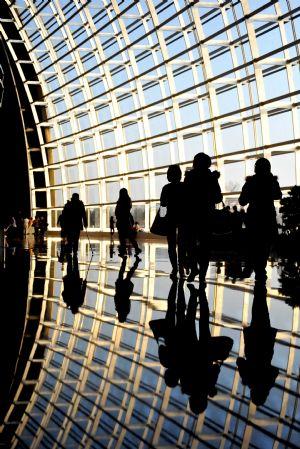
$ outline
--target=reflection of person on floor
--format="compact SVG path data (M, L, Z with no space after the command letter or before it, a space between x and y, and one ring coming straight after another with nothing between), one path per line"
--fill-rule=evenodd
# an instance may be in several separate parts
M68 308L70 308L73 314L78 313L79 307L83 304L85 296L86 288L86 280L81 279L79 272L77 255L72 257L69 253L68 255L67 264L67 275L63 277L64 289L62 293L62 297Z
M245 345L245 358L238 357L237 362L238 369L242 380L242 383L250 388L251 401L258 406L263 405L267 398L271 389L274 385L279 372L278 368L274 367L271 363L274 351L275 341L277 330L270 325L270 320L266 298L266 289L265 284L256 284L254 290L254 294L252 310L252 317L250 326L244 328L243 332Z
M277 235L278 231L274 201L281 199L282 195L276 176L272 176L270 162L264 158L259 158L255 164L255 174L247 178L238 201L242 207L249 204L247 211L246 226L248 241L248 264L246 268L244 277L250 276L254 268L256 280L266 280L266 273L265 269L269 255L271 246Z
M200 292L191 284L187 285L190 291L190 299L186 310L184 293L182 280L178 284L177 307L176 306L176 299L177 279L173 280L168 299L168 308L165 319L152 320L149 324L156 339L163 338L165 343L159 345L159 355L160 363L166 368L165 375L165 382L170 387L175 387L180 382L182 392L190 396L189 401L191 409L194 413L201 413L207 408L207 396L213 396L217 393L215 386L220 370L221 364L228 356L234 341L228 337L211 337L209 326L209 310L205 291L202 287ZM200 303L199 340L196 331L196 316L198 295Z
M186 341L185 348L183 348L183 353L181 383L182 391L190 396L189 402L191 410L197 414L204 412L207 407L208 401L208 396L213 397L217 394L216 384L220 371L222 363L228 356L233 344L233 340L225 336L212 337L210 332L209 321L209 308L204 287L197 291L194 285L188 285L191 294L188 306L186 324L191 330L185 334L189 336L189 341ZM197 305L197 298L199 294L200 311L199 328L199 339L197 339L195 324Z
M111 236L111 238L109 248L110 259L112 259L114 254L115 254L114 247L114 243L113 236Z
M115 284L115 295L114 299L116 312L118 313L118 318L119 322L125 322L131 308L130 297L133 291L134 285L131 280L138 265L141 260L139 257L136 257L133 265L127 273L126 277L124 279L125 270L126 268L127 256L123 256L121 265L118 277Z

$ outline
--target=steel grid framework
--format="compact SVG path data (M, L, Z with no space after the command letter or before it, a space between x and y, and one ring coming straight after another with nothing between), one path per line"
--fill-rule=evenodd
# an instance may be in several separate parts
M166 167L171 163L180 163L185 170L197 152L204 151L213 157L214 164L221 172L221 185L227 201L235 202L245 175L252 174L254 160L261 155L269 158L283 188L287 189L300 181L299 148L299 97L300 89L299 62L299 4L297 0L228 0L196 1L188 0L160 1L152 0L126 1L110 0L54 1L5 0L19 36L10 33L9 19L0 21L0 28L18 68L30 102L40 145L28 146L28 155L33 211L48 211L50 228L54 228L62 206L75 190L88 206L89 229L106 229L120 187L127 187L133 200L135 217L147 230L154 216L162 185L166 182ZM38 172L45 173L45 187L36 182ZM18 49L25 44L27 56Z
M248 388L242 386L236 363L236 357L244 355L244 348L242 328L250 323L253 287L239 283L232 285L224 282L224 267L217 271L213 264L209 271L207 292L210 308L211 335L229 335L236 341L229 358L223 364L217 385L218 394L210 400L206 413L196 416L189 410L187 396L182 394L179 387L171 389L165 385L163 368L158 359L158 348L148 324L151 319L164 316L167 308L166 300L171 282L163 270L168 267L166 245L144 244L144 261L135 273L131 310L126 323L118 323L113 300L114 285L119 269L119 258L109 259L109 242L93 243L96 256L93 260L89 274L86 299L78 314L73 316L61 300L62 276L66 270L56 261L57 241L51 239L46 256L32 260L30 279L29 302L35 310L34 302L38 302L41 313L35 341L21 383L1 429L15 429L11 448L87 448L138 447L142 448L179 447L199 448L206 447L266 447L297 447L300 433L300 407L297 381L299 366L299 309L293 309L286 305L273 288L268 288L268 303L272 323L278 330L272 364L280 368L280 373L266 403L258 408L251 402ZM79 261L81 277L86 272L90 257L88 242L82 241ZM43 276L37 266L41 262L46 265ZM269 275L277 269L268 265ZM29 308L27 320L33 319Z

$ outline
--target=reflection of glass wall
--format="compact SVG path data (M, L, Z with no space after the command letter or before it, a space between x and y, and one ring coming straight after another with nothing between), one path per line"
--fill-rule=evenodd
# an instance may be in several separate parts
M46 172L48 208L60 208L74 190L78 191L90 210L100 206L98 219L91 218L90 227L105 229L108 225L109 210L116 200L118 189L123 186L128 188L136 205L145 204L144 219L146 229L152 219L168 164L180 162L185 168L197 152L204 151L214 157L214 163L222 173L221 184L227 199L235 202L244 177L251 174L254 160L261 154L269 158L283 188L287 188L300 180L299 166L296 162L299 137L299 109L297 97L300 84L298 43L299 35L298 2L294 0L280 0L274 3L266 0L244 0L224 3L220 1L198 3L179 0L159 2L153 0L143 1L94 0L83 2L35 2L31 0L6 0L39 78L44 96L31 102L40 136L43 164ZM14 57L23 76L29 83L26 87L28 95L33 96L29 70L15 51ZM47 107L47 121L37 113L39 102ZM32 175L33 207L38 207L34 200L37 189ZM53 215L49 217L52 227L57 226ZM32 173L41 168L31 163ZM30 148L30 159L34 158L35 148ZM17 44L11 43L12 54Z
M297 382L298 375L299 309L289 307L278 295L276 288L268 288L268 304L272 326L278 329L272 365L280 368L280 373L264 405L256 408L250 400L249 389L242 385L236 364L237 357L244 355L243 327L250 324L253 294L253 285L237 281L234 285L224 281L225 267L219 269L212 263L208 271L206 291L210 310L210 328L213 336L230 336L235 342L229 357L223 364L217 382L217 395L210 399L206 412L198 416L190 411L187 395L182 393L180 387L167 388L164 378L165 370L158 360L158 346L149 326L149 320L165 318L171 281L168 276L169 264L166 245L145 243L143 257L132 279L134 286L129 314L126 323L118 322L114 301L115 289L121 262L117 255L109 257L109 242L92 243L95 254L91 264L85 300L77 315L73 315L62 300L63 280L66 270L57 260L57 241L49 239L48 251L31 274L33 287L29 294L29 300L41 309L41 316L34 345L13 403L5 419L4 430L13 428L15 432L11 448L91 447L96 448L116 447L117 441L120 447L217 447L272 447L276 446L297 447L299 436L297 421L299 417ZM88 241L82 241L79 253L80 276L85 278L90 258ZM268 265L269 278L276 286L277 270ZM128 257L127 271L134 261ZM185 287L185 298L188 303L189 293ZM34 319L32 313L27 320Z

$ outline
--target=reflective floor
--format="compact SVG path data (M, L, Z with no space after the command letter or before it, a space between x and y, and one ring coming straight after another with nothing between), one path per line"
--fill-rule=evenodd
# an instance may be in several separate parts
M21 338L16 339L19 349L11 363L14 380L6 389L8 400L1 405L4 423L0 428L0 447L25 448L234 448L300 448L299 361L300 333L299 308L291 306L279 291L281 269L276 261L269 262L267 288L254 289L254 279L231 280L232 262L214 261L209 266L206 291L199 289L196 281L192 286L171 281L166 244L143 242L140 260L132 256L122 260L108 240L92 242L93 256L88 241L81 241L78 261L79 279L88 281L80 284L84 300L83 305L79 294L72 303L67 277L72 275L67 263L58 262L59 240L49 238L47 244L38 250L27 251L6 252L3 274L11 272L5 281L18 283L18 277L28 276L28 289L23 289L27 302L24 313ZM21 258L24 271L14 261ZM1 345L7 348L7 341L2 339ZM17 307L9 313L16 313Z

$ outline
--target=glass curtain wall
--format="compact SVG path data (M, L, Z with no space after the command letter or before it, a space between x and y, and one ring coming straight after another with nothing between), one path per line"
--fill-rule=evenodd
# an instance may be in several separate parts
M190 165L195 154L202 151L212 156L214 167L221 171L220 181L226 202L235 203L245 177L252 173L255 159L263 155L271 160L274 174L278 175L281 187L287 190L300 180L299 155L299 99L300 87L299 64L300 21L298 0L242 0L201 2L189 0L144 0L134 1L106 0L58 1L6 0L21 40L26 46L30 58L26 61L18 59L17 42L9 42L11 51L21 74L30 99L40 138L40 149L28 147L33 211L47 211L50 229L56 228L57 217L63 205L73 192L78 192L87 205L89 229L106 230L120 187L126 187L133 201L133 215L147 231L154 217L162 186L166 181L166 171L169 164L180 163L184 171ZM37 99L31 96L35 81L31 81L28 67L33 66L42 90ZM35 184L35 172L45 170L46 188ZM46 107L47 117L41 117L37 111L40 106ZM35 160L38 149L42 165L36 166ZM46 206L37 199L47 197Z

